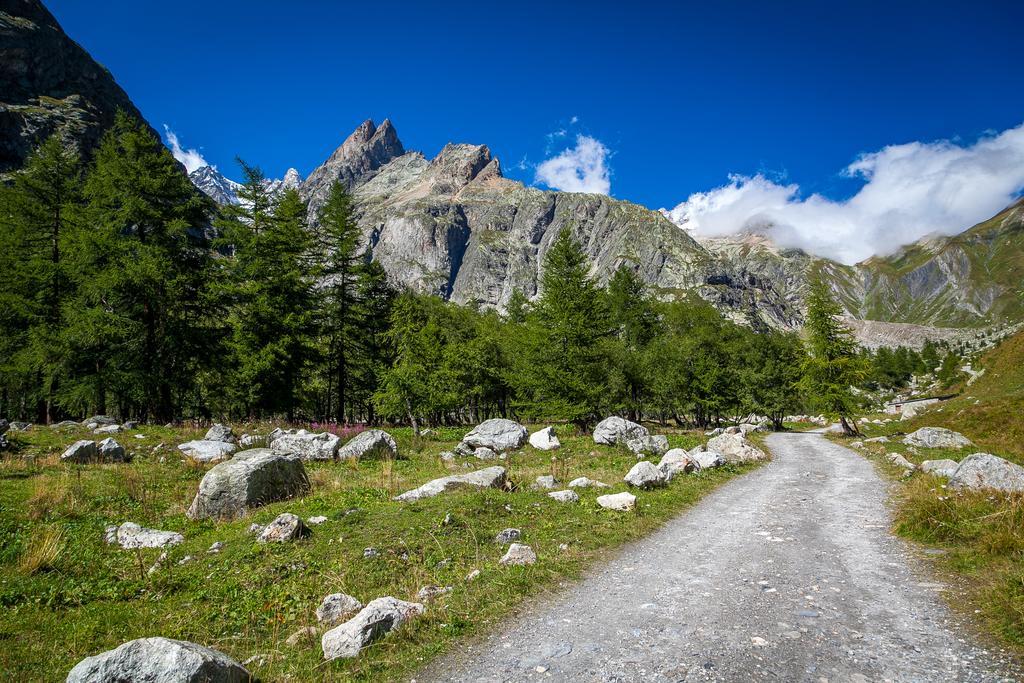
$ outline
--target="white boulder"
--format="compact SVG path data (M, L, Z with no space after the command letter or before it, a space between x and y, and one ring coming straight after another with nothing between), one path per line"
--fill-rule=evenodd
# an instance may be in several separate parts
M903 443L910 446L932 448L947 448L956 449L968 447L972 445L971 441L961 434L945 428L933 427L923 427L904 437Z
M574 503L579 501L579 497L574 490L561 490L559 491L548 492L547 496L559 502L566 503Z
M406 492L393 499L402 502L409 502L438 495L445 492L465 488L504 488L506 481L506 471L504 467L496 466L468 473L439 478L431 481L415 489Z
M159 637L151 637L129 641L112 650L84 659L71 670L66 679L66 683L126 683L130 682L165 683L248 683L254 679L244 666L221 652L192 643Z
M156 530L143 527L133 522L125 522L119 526L113 527L108 527L106 535L108 543L115 543L125 549L154 548L161 548L181 544L184 540L183 535L177 532Z
M528 433L525 427L514 421L501 418L495 418L483 421L463 437L462 443L471 448L485 447L497 453L504 453L520 448L527 442Z
M624 478L624 481L631 486L643 489L650 489L665 486L669 480L662 471L652 463L648 461L640 461L633 466Z
M329 460L334 459L338 452L340 443L339 437L330 433L313 433L301 430L289 430L275 435L271 443L271 450L276 453L295 455L303 460Z
M711 439L707 444L707 451L718 452L726 462L734 464L758 461L766 459L767 455L744 438L743 434L735 433L724 433Z
M529 437L529 442L531 446L539 450L546 451L555 450L560 448L560 442L554 432L554 428L549 426L534 433Z
M633 510L635 506L636 497L628 492L620 492L622 493L612 494L601 496L596 499L597 504L606 509L625 512Z
M624 443L629 439L649 436L649 431L641 425L617 416L612 416L601 421L594 429L593 436L595 443L606 445L616 445L620 443Z
M209 441L217 441L227 443L235 443L235 438L233 433L231 427L223 424L217 423L210 428L204 437L204 440Z
M949 485L957 489L992 489L1009 492L1019 492L1024 491L1024 468L992 454L982 453L975 453L964 459L959 465L949 481Z
M953 476L960 464L954 460L948 459L941 459L939 460L927 460L922 462L920 466L921 471L927 473L948 478Z
M233 443L211 440L194 440L182 444L177 447L187 458L202 463L216 463L227 459L238 449Z
M325 633L320 640L325 660L356 657L363 648L375 640L389 633L416 616L423 614L425 609L422 604L403 601L390 596L375 599L362 608L355 617Z
M363 608L363 604L357 599L344 593L335 593L326 596L316 610L316 616L319 623L328 627L332 627L346 620Z
M357 459L374 457L393 458L398 457L398 450L397 443L391 435L382 430L372 429L360 433L347 442L338 452L338 457L344 459Z

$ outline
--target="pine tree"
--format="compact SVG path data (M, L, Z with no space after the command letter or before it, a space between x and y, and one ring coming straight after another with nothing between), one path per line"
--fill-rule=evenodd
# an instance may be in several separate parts
M360 249L360 232L354 217L351 197L339 182L335 182L330 189L328 197L320 212L317 236L317 250L324 256L318 275L322 280L320 291L320 323L325 342L329 393L327 409L339 424L345 422L356 365L366 358L365 337L362 332L367 313L363 308L359 283L364 275L366 258Z
M428 310L433 304L428 297L421 297L406 291L396 298L391 310L390 327L386 335L393 354L393 363L383 374L380 388L374 398L375 403L384 416L405 418L409 423L415 435L419 436L421 417L432 412L435 407L432 400L436 385L437 371L441 364L442 350L438 328Z
M644 350L656 333L657 317L648 295L646 283L632 270L624 264L617 269L608 283L607 296L610 321L615 331L615 342L610 345L610 353L615 357L610 366L613 372L613 384L618 384L618 391L613 388L610 395L619 395L619 409L624 408L632 421L640 420L650 381L648 367L642 360Z
M777 431L782 429L784 416L796 411L801 405L799 385L805 360L804 350L797 335L777 332L765 332L753 336L750 353L744 357L744 377L748 404L753 412L765 415L772 421L773 427Z
M306 207L294 189L289 189L276 199L270 195L264 175L259 169L240 162L245 178L238 206L232 207L218 223L223 236L218 243L233 256L227 262L228 275L225 295L229 305L230 396L236 411L248 416L282 413L291 421L295 418L298 399L297 390L313 358L315 331L309 257L311 238L306 226Z
M67 336L77 359L76 384L67 395L68 404L84 407L91 399L96 410L105 411L108 388L114 393L120 413L136 412L140 417L164 421L173 419L182 394L192 387L198 360L203 357L206 290L209 262L208 250L202 242L202 229L212 205L194 187L167 149L142 124L121 113L102 140L85 185L89 229L81 231L75 245L75 272L79 296Z
M518 385L529 409L537 415L568 420L583 430L599 416L607 388L608 374L604 343L613 334L605 297L588 276L587 259L580 246L564 228L545 255L541 283L541 294L530 314L524 336L524 348L516 371Z
M65 306L74 294L68 275L66 251L72 233L80 223L81 185L80 163L77 153L63 143L59 135L54 135L43 143L28 159L24 168L15 175L12 187L0 186L0 330L0 382L3 386L3 395L0 399L0 414L24 414L24 408L11 409L7 404L17 392L21 402L33 403L34 419L50 424L55 419L56 397L65 368L61 340Z
M859 405L859 400L850 388L859 385L866 375L866 366L857 351L857 345L849 329L837 319L842 310L827 286L821 280L812 283L808 303L808 312L805 327L808 349L801 385L812 403L819 406L826 416L839 419L846 434L853 435L859 433L853 416Z

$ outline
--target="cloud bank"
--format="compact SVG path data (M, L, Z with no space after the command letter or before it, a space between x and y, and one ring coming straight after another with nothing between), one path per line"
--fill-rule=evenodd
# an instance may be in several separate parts
M576 146L565 150L556 156L548 159L537 166L535 172L535 181L556 190L575 192L603 194L607 195L610 191L610 170L607 164L609 149L598 140L592 137L580 134L576 138ZM559 131L563 136L565 131Z
M195 149L183 149L175 132L171 130L167 124L164 124L165 136L169 147L175 159L184 165L189 173L190 173L202 167L209 165L199 151Z
M877 254L886 254L930 234L954 235L986 219L1014 201L1024 187L1024 124L997 134L988 135L965 147L949 140L925 143L917 142L890 146L861 156L842 171L844 176L862 179L865 184L849 200L835 201L815 193L803 198L797 184L782 185L760 174L752 176L732 175L726 185L706 192L695 193L666 214L675 222L699 236L722 236L747 231L766 232L779 246L800 248L810 253L851 264Z

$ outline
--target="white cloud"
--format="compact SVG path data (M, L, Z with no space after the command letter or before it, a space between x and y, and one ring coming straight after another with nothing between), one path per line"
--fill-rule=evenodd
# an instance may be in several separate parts
M749 230L767 232L779 246L799 248L846 263L854 263L876 254L886 254L932 233L952 235L988 218L1012 202L1024 187L1024 124L1003 132L983 137L971 145L963 146L947 140L927 143L917 142L889 146L877 152L863 154L842 172L845 176L863 179L864 184L858 192L845 201L834 201L815 193L803 199L798 184L781 185L761 174L752 176L732 175L725 186L694 194L666 214L674 221L701 236L721 236Z
M573 125L578 123L579 121L579 117L575 115L571 117L570 121L570 125Z
M199 168L209 165L199 151L195 149L183 149L175 132L171 130L167 124L164 124L165 136L169 147L175 159L184 165L189 173L193 172Z
M608 148L595 138L584 135L577 135L575 147L563 151L556 156L548 159L537 166L535 174L536 181L544 184L553 189L564 191L603 194L607 195L610 191L610 170L606 162L610 153Z

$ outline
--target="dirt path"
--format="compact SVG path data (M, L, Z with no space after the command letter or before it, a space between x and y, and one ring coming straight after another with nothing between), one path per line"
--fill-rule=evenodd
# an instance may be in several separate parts
M931 581L907 545L890 535L885 499L887 486L866 459L815 434L776 434L768 439L774 462L727 485L653 535L633 545L565 593L539 604L494 636L424 670L417 680L502 681L536 680L611 681L985 681L1016 680L1003 657L976 645L939 597L942 586Z

